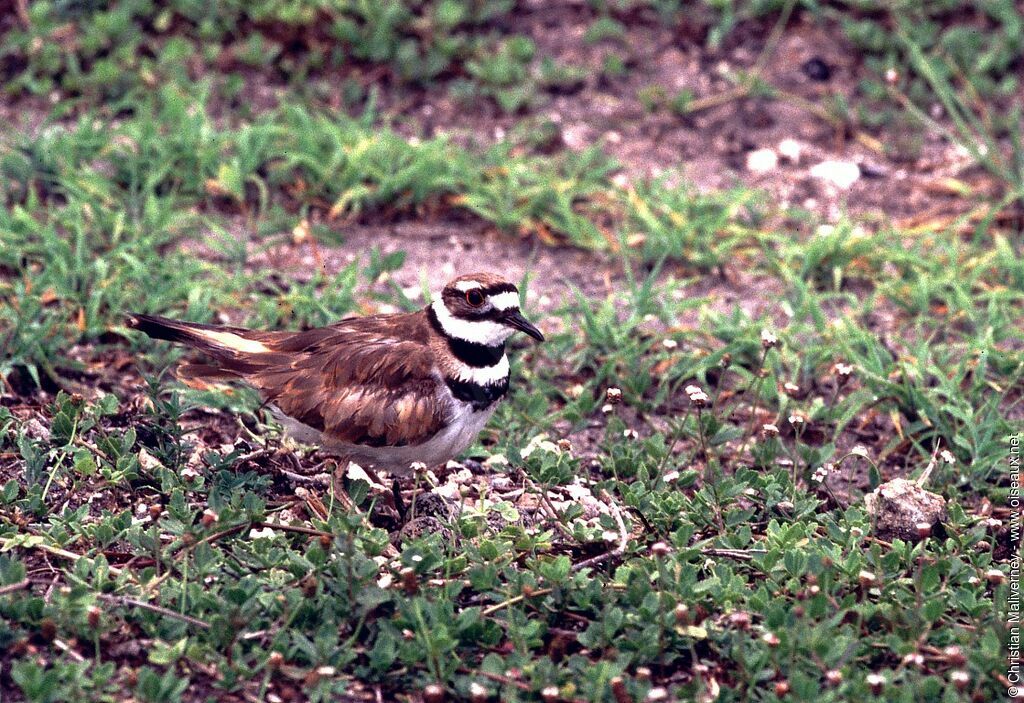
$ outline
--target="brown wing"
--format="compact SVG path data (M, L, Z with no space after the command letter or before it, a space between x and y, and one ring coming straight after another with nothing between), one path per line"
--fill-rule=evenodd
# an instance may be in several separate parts
M434 373L434 359L426 340L427 331L417 315L366 318L344 321L332 327L262 341L271 349L271 353L254 355L250 362L263 368L244 374L243 378L285 414L339 442L367 446L392 446L415 445L430 439L445 425L451 410L446 403L439 402L439 382Z
M433 375L434 359L429 346L429 331L423 314L387 315L347 319L329 327L300 332L262 331L178 321L153 315L131 314L127 324L156 338L184 344L210 355L214 363L185 363L177 369L179 378L193 385L229 380L243 380L259 390L266 401L273 403L286 415L325 434L329 438L341 443L371 446L419 444L429 439L445 425L452 408L439 401L439 380Z

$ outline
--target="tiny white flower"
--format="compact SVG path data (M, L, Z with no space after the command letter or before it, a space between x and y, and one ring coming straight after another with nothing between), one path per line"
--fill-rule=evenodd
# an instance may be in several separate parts
M841 362L837 362L833 367L834 372L838 375L844 377L849 376L853 373L854 369L852 365Z
M946 463L952 465L956 463L956 458L948 449L944 449L939 454L940 458Z
M881 687L886 683L886 679L882 676L873 672L866 677L866 681L869 686L876 687Z
M774 333L767 329L763 329L760 335L762 347L768 349L775 347L778 343L777 337Z
M678 343L675 339L667 338L662 341L662 346L667 349L670 350L674 349L678 347Z
M786 137L778 145L778 153L784 158L793 163L799 162L802 151L802 147L798 141L792 138Z
M851 449L849 453L853 455L859 456L865 458L869 458L868 451L864 446L860 445L856 445Z
M708 405L710 401L710 397L702 390L698 390L698 391L689 395L690 402L699 407L704 407Z

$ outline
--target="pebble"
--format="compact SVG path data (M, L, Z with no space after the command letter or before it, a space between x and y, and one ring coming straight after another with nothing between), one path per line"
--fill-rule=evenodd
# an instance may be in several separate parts
M778 145L777 150L779 155L784 159L794 164L799 163L802 152L802 147L799 142L792 138L784 138Z
M861 169L857 164L849 161L827 160L813 166L809 173L814 178L825 181L841 189L848 189L861 178Z
M774 150L770 148L763 148L748 152L746 159L746 169L754 173L763 174L776 170L778 164L778 156Z

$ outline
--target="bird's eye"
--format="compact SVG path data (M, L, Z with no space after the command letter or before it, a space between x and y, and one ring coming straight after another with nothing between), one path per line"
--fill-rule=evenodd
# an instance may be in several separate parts
M476 307L483 305L484 301L484 295L477 289L471 289L466 292L466 300L471 306Z

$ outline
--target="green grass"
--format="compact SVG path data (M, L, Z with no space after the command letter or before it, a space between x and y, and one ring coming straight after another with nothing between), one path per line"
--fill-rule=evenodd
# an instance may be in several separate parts
M744 187L701 193L672 175L617 186L617 166L599 145L580 153L552 148L529 114L497 144L403 137L400 119L359 99L352 115L325 109L302 81L330 62L378 64L416 86L529 112L546 86L578 80L511 33L497 36L491 23L511 16L506 2L318 5L312 3L119 5L79 14L63 3L33 3L30 25L2 40L14 93L63 91L52 121L0 136L0 694L15 700L335 700L344 695L432 701L436 685L452 700L657 701L660 688L679 700L995 700L1005 695L1009 568L1017 552L1007 521L1009 437L1020 432L1024 386L1024 281L1019 226L998 216L1020 198L1019 147L980 104L963 82L925 67L965 39L943 24L900 56L918 67L923 85L958 114L949 135L970 145L1002 188L952 227L905 230L842 219L829 226ZM226 313L251 325L302 328L381 306L414 307L395 281L405 256L372 250L347 266L288 281L262 254L307 233L323 251L343 243L347 226L422 219L459 224L474 219L507 234L591 251L595 262L618 261L613 291L586 295L597 267L564 272L581 287L536 316L549 338L543 345L514 345L512 394L467 456L485 465L444 490L448 506L399 538L342 509L328 487L291 481L288 473L329 471L318 456L283 443L251 393L184 390L165 371L179 353L126 331L122 312L139 309L209 322ZM862 496L881 480L922 474L932 465L928 488L947 498L950 516L940 528L916 543L876 536ZM266 110L233 110L222 102L230 78L213 71L196 87L179 81L190 53L209 63L224 48L287 75L291 99ZM596 7L590 42L614 41L637 15L674 22L676 3L613 3ZM721 36L781 4L717 5L712 18ZM317 56L316 12L328 13L344 54ZM820 11L856 22L882 22L886 12L872 5ZM1010 35L984 37L995 76ZM350 493L368 512L385 499L356 481ZM32 49L34 37L62 36L71 21L75 42ZM1014 19L998 4L985 6L1007 31ZM546 282L525 281L530 308ZM945 18L939 3L925 4L924 18ZM912 118L917 103L889 98Z

